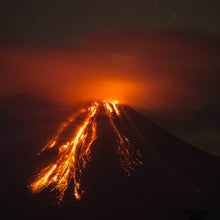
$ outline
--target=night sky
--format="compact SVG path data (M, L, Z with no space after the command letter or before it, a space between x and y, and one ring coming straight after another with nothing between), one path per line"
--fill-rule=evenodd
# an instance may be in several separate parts
M149 116L162 127L185 141L212 153L220 155L219 140L220 125L219 116L220 108L219 99L220 91L219 87L220 55L220 4L219 0L203 1L177 1L163 1L159 0L149 1L91 1L12 1L1 2L0 13L0 28L1 32L0 41L0 89L1 99L9 99L23 94L61 103L72 103L81 99L102 98L106 96L113 96L130 105ZM3 104L0 109L8 109Z
M130 30L134 31L170 29L191 29L201 31L207 31L213 33L219 33L220 20L219 15L220 4L218 0L203 1L199 0L176 0L172 0L163 1L159 0L149 1L124 1L120 0L104 1L99 0L81 1L30 1L27 0L15 1L8 1L1 2L0 17L0 24L3 30L12 34L16 34L31 41L42 42L40 41L51 42L65 42L68 38L88 32Z

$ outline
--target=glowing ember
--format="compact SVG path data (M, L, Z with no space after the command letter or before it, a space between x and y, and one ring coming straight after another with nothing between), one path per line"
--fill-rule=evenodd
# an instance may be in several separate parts
M133 170L142 164L140 152L134 148L130 141L120 130L116 125L114 121L115 117L120 118L121 114L118 105L118 101L105 101L100 103L96 102L94 103L87 109L83 109L77 113L66 122L63 123L55 136L51 140L38 154L40 154L45 150L57 147L60 138L64 129L72 123L79 115L83 115L85 117L83 123L78 128L76 132L70 140L58 147L59 152L55 161L40 171L38 175L35 176L29 187L32 193L36 193L40 192L47 187L50 186L52 191L56 191L58 200L62 200L69 184L72 180L74 186L73 193L76 199L79 200L84 192L81 188L81 175L86 165L90 158L90 148L95 139L97 138L96 133L96 117L99 105L104 106L105 112L113 129L116 134L118 146L117 145L117 150L120 160L122 169L129 175L131 170Z

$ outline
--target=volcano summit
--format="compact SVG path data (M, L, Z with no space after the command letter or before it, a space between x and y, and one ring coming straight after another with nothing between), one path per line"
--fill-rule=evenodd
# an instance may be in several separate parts
M28 186L31 192L36 193L49 189L54 192L59 203L63 200L68 201L69 195L73 194L76 200L82 200L78 203L79 207L73 217L78 215L79 219L95 218L127 218L132 216L140 218L144 216L153 219L152 213L159 209L167 212L167 207L174 207L192 203L203 197L207 204L217 204L219 188L219 158L210 155L182 141L163 130L146 117L141 115L128 106L121 105L116 101L104 101L102 102L94 102L77 112L65 122L61 126L58 131L45 147L38 153L39 157L47 153L47 163L31 180ZM69 209L62 217L71 215Z

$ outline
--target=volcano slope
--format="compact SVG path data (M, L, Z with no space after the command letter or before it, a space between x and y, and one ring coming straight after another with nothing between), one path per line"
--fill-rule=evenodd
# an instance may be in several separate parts
M90 165L85 176L86 180L85 183L86 193L82 203L89 208L87 217L91 216L95 217L101 213L108 219L125 219L129 218L142 219L182 219L181 211L187 213L188 208L193 212L204 213L204 217L216 219L219 214L218 211L219 186L220 180L219 176L220 160L190 145L183 142L165 131L156 125L149 119L143 116L127 106L119 106L121 114L120 119L115 115L114 120L121 133L128 137L133 146L141 152L141 159L143 163L131 171L131 175L127 176L120 167L120 163L117 153L115 155L115 148L117 145L117 140L113 139L114 134L105 115L101 114L97 117L98 138L94 144L93 151L93 160Z
M32 192L42 192L38 194L25 193L25 197L23 201L25 209L21 215L28 219L62 219L66 218L81 219L126 219L130 218L141 219L187 219L191 215L198 214L205 218L212 219L218 219L219 183L219 174L220 162L219 158L207 154L171 135L156 125L149 119L127 106L111 103L99 103L94 114L89 114L91 120L84 127L88 126L88 141L85 133L81 138L89 147L89 155L84 166L80 165L82 161L71 170L73 179L69 178L64 192L60 198L58 189L52 186L53 181L56 182L59 175L53 174L60 165L59 156L59 148L72 134L73 130L86 121L83 115L78 117L62 130L56 142L45 148L37 158L41 167L39 171L52 164L53 172L51 168L43 177L45 181L51 176L50 182L39 190L34 191L33 184L37 182L37 178L30 180L29 187ZM93 126L95 122L95 134L89 131ZM74 155L74 161L69 161L70 167L78 157ZM74 169L78 169L78 174L74 174ZM59 203L55 202L58 196ZM80 151L76 151L78 156ZM81 166L81 169L75 168Z

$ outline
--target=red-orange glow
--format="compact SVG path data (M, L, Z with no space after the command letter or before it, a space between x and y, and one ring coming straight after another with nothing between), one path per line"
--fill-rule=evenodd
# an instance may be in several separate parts
M89 107L78 112L70 119L62 125L55 136L50 142L50 143L43 148L40 153L57 145L57 141L61 135L65 127L68 126L68 123L73 122L77 115L86 113L84 121L73 136L72 139L61 145L58 149L59 151L56 160L40 171L40 173L34 178L33 182L29 185L29 189L34 193L41 192L45 188L51 186L51 190L57 192L57 198L61 201L70 182L73 181L74 186L73 190L73 194L78 201L84 192L81 188L81 175L86 165L90 158L90 147L96 138L96 126L97 126L95 118L98 110L99 104L103 106L110 123L117 136L117 143L118 141L117 151L121 164L122 169L130 176L130 171L135 170L136 167L142 165L140 151L134 148L128 137L120 131L114 121L115 117L121 118L120 109L118 105L118 101L110 100L111 101L96 102Z
M213 49L213 42L219 43L216 38L205 36L200 39L201 36L190 32L164 32L142 33L131 33L133 32L104 34L98 33L88 33L76 41L77 47L53 47L46 45L14 45L2 47L0 51L1 65L0 95L4 97L19 94L28 94L52 101L70 104L82 101L93 100L103 100L110 97L126 104L143 109L162 112L166 110L173 111L204 106L210 102L217 103L219 95L216 93L217 89L211 89L210 85L215 86L212 88L218 88L217 81L219 74L216 68L219 64L219 55L217 51ZM211 74L207 75L202 69L207 70L213 70ZM197 36L200 40L196 42Z
M95 99L100 100L108 100L108 97L112 97L113 100L117 100L121 103L129 103L134 102L135 98L136 95L136 99L139 92L140 94L141 92L141 88L140 83L134 80L133 81L129 79L129 76L126 80L125 78L119 79L104 78L100 77L100 79L96 78L92 79L88 82L86 80L81 84L79 89L85 100L91 100ZM70 93L71 95L71 91L70 89Z
M74 195L76 199L80 199L83 192L81 189L80 178L81 173L84 168L89 157L89 153L90 147L93 142L96 138L96 126L94 121L92 120L97 112L98 104L96 103L88 108L88 114L83 123L79 128L75 135L73 136L72 140L63 145L59 147L59 154L57 159L55 163L51 164L45 168L36 176L34 180L29 186L30 190L34 193L35 192L39 192L50 185L52 186L52 192L53 190L57 191L59 200L62 200L65 192L67 188L70 181L73 180L74 184ZM61 132L59 129L58 135L54 136L56 140L59 136ZM57 143L53 141L53 144L48 146L51 148ZM66 126L65 122L64 125L60 128L62 129ZM91 129L91 134L89 133ZM47 148L42 149L46 150Z

